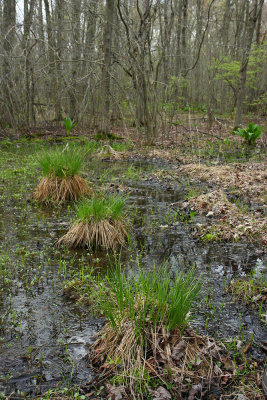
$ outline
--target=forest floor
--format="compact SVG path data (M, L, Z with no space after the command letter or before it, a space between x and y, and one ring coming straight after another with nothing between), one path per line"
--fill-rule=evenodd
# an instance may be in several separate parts
M207 284L201 304L194 311L196 321L184 336L184 343L198 342L200 358L190 364L182 382L168 375L168 367L179 370L185 349L173 349L171 338L166 336L161 352L161 358L170 347L171 360L150 360L147 366L147 381L135 395L139 398L160 400L179 399L199 399L264 400L261 382L267 349L266 334L267 313L266 262L267 231L266 226L266 135L259 139L256 146L251 148L244 146L242 139L232 135L228 123L218 119L212 131L206 133L205 122L191 120L175 126L151 147L136 137L135 129L130 129L122 133L121 128L113 129L113 134L124 139L95 140L94 133L75 131L71 137L66 137L63 130L46 128L28 133L27 137L5 138L0 142L1 158L1 213L2 217L1 238L0 303L2 307L0 349L0 399L28 398L49 399L106 399L117 400L134 398L124 382L116 376L113 362L95 367L91 380L86 380L79 368L89 374L84 364L76 363L77 353L66 348L70 335L72 346L78 341L81 353L80 339L88 342L92 352L93 338L102 325L101 318L87 320L91 307L86 277L92 267L99 271L106 271L107 257L102 254L93 255L89 252L76 256L70 252L53 251L53 244L58 234L66 229L67 221L73 214L72 209L40 210L28 201L39 175L35 156L45 148L57 145L64 147L69 144L88 149L88 160L84 169L84 176L100 190L127 195L130 211L129 217L132 221L131 242L127 250L123 250L122 258L130 277L136 270L136 258L148 272L154 263L162 263L166 258L172 263L187 267L195 263ZM32 309L36 307L35 298L45 322L55 326L51 338L44 330L37 318L31 322L34 328L24 325L23 318L31 319ZM208 379L201 375L203 363L200 353L208 360L214 359L213 368ZM85 338L73 329L79 315L82 330L91 333ZM44 341L55 348L54 354L47 350L40 353ZM57 328L57 317L65 328L64 332ZM61 345L55 344L55 338L63 338ZM64 373L56 374L59 364ZM54 313L47 316L47 308Z

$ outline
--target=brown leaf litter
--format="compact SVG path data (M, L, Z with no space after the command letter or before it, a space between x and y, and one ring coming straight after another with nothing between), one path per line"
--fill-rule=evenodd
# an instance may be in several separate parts
M142 393L135 390L136 384L140 385L142 379L147 380L147 373L162 383L155 390L149 389L150 394L154 400L187 399L201 398L206 399L229 398L229 392L245 396L247 388L241 385L236 389L235 382L235 377L237 373L237 368L243 368L232 361L223 343L218 343L212 338L195 334L192 328L188 326L182 336L179 328L168 333L162 325L155 330L145 327L146 345L137 339L133 323L125 319L116 331L108 322L101 330L96 341L91 348L91 359L94 366L98 368L99 372L106 374L109 370L113 376L123 376L125 393L120 386L116 389L112 387L115 392L115 399L140 399L145 398ZM246 380L251 384L257 383L261 376L251 373ZM248 395L250 399L264 400L264 396L251 390ZM140 371L137 380L135 371ZM212 393L217 393L214 398Z
M262 204L267 200L263 197L266 196L267 164L262 162L263 163L250 163L244 164L238 163L229 165L209 166L202 164L189 164L179 167L179 172L184 173L194 179L219 185L222 189L233 190L255 202Z
M213 240L223 240L236 241L245 238L252 241L256 239L260 241L264 244L267 243L267 233L266 220L261 214L257 214L241 212L237 205L229 201L224 191L222 190L217 190L191 198L182 204L182 208L189 206L192 210L196 211L201 215L205 215L209 221L201 224L199 223L194 226L196 236L209 240L209 236Z

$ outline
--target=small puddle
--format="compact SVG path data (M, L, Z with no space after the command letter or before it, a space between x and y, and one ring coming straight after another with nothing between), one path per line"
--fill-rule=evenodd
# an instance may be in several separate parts
M10 398L17 398L19 392L24 392L26 396L33 398L51 388L71 384L85 384L95 375L87 361L88 346L102 325L102 321L91 316L85 307L78 306L62 296L62 285L69 265L79 270L82 264L93 265L95 257L86 251L79 252L56 250L53 243L66 231L73 212L71 208L57 209L38 207L26 200L37 183L37 172L30 176L14 176L8 179L4 177L0 181L0 214L1 218L0 233L0 393L13 394ZM246 276L257 266L264 273L264 255L261 249L251 244L241 243L200 243L191 236L191 221L182 221L175 212L175 204L184 199L185 189L179 184L175 190L171 190L150 179L139 181L133 171L139 171L140 175L150 171L156 164L119 162L109 163L99 161L87 166L85 170L95 184L114 180L115 184L119 184L123 181L127 186L127 202L132 211L132 244L129 250L123 250L122 255L123 264L130 278L137 273L137 258L144 269L149 271L167 260L173 273L183 268L187 269L194 265L202 276L206 301L195 307L193 325L198 332L205 333L219 337L232 337L240 334L251 337L253 334L256 344L266 339L266 331L256 311L242 305L234 304L224 290L224 283L237 276ZM99 268L104 271L107 266L107 260L97 253ZM10 151L9 157L15 157L25 151L24 147Z

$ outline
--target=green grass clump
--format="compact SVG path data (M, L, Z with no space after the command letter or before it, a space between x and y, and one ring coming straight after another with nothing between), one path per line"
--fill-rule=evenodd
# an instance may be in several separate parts
M138 277L131 281L127 279L125 274L119 266L107 278L107 283L110 288L110 297L104 296L101 304L102 312L110 322L114 329L119 329L123 320L129 320L134 326L136 335L144 339L146 328L155 330L159 326L165 326L168 331L178 328L187 324L191 307L200 290L201 286L200 280L195 278L193 270L186 272L177 272L174 280L164 266L161 270L156 270L151 274L146 274L140 270Z
M93 197L91 200L83 199L77 204L76 209L77 216L75 222L70 228L68 232L57 241L58 246L63 244L71 248L82 248L87 247L96 249L99 248L106 250L115 249L120 246L124 246L128 234L124 223L121 217L123 208L125 204L125 200L118 196L110 196L106 198L102 197Z
M124 383L134 395L133 398L141 398L137 394L141 385L147 386L146 369L151 359L156 360L152 370L157 372L157 376L163 375L166 380L163 370L172 366L176 372L171 355L176 345L180 343L189 349L184 354L182 362L186 369L193 357L193 360L201 350L196 346L182 341L182 334L189 319L189 311L201 288L200 280L196 278L193 270L186 272L177 272L173 279L170 272L164 267L149 274L139 270L136 278L128 280L119 262L115 269L107 275L103 283L98 283L97 292L99 301L98 305L103 315L107 318L107 322L101 330L97 339L94 343L94 354L92 359L93 365L106 365L111 363L115 371L115 377L121 377ZM163 367L158 368L157 357L162 364L161 353L168 359ZM131 379L138 376L138 381Z
M96 152L101 148L101 144L99 142L94 140L91 140L87 142L84 147L86 153L92 153Z
M46 152L39 157L39 163L42 170L43 177L44 176L63 178L73 176L79 173L81 169L83 159L80 151L72 149L61 150L60 148L55 150Z
M77 219L85 223L89 221L92 217L96 221L102 221L106 219L113 220L113 221L118 219L122 216L122 212L125 205L125 199L119 196L110 196L105 198L103 197L94 197L91 199L83 199L78 203L76 207Z
M110 144L113 149L118 152L121 152L128 151L130 147L129 143L117 142L113 142Z

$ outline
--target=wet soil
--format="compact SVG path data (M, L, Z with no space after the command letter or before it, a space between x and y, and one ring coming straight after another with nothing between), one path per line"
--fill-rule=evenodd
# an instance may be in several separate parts
M54 243L67 229L73 215L73 205L62 208L44 208L32 203L29 198L40 178L40 173L35 160L36 151L42 151L42 144L38 147L25 144L1 150L0 185L0 393L13 394L11 398L18 398L20 392L24 392L26 397L34 397L50 388L75 384L85 384L95 375L86 360L87 344L93 341L103 322L91 316L86 308L75 304L62 295L62 287L69 275L82 273L92 266L104 273L108 267L108 257L101 253L93 254L89 251L79 251L55 250ZM83 171L95 187L106 187L113 191L124 191L127 195L131 230L129 248L123 249L121 257L129 278L137 273L140 264L147 272L167 261L172 272L195 265L198 273L202 274L203 286L202 301L194 306L192 326L200 333L205 333L217 337L229 337L254 338L253 353L262 360L265 356L260 344L266 337L266 327L261 320L258 310L235 303L225 291L225 283L236 277L246 276L255 268L262 273L266 273L265 254L260 244L243 242L229 243L200 242L192 236L192 225L198 223L200 217L192 219L182 218L178 210L178 204L184 200L187 192L183 179L174 186L170 187L151 178L152 169L166 169L165 162L123 162L91 161L89 159Z

